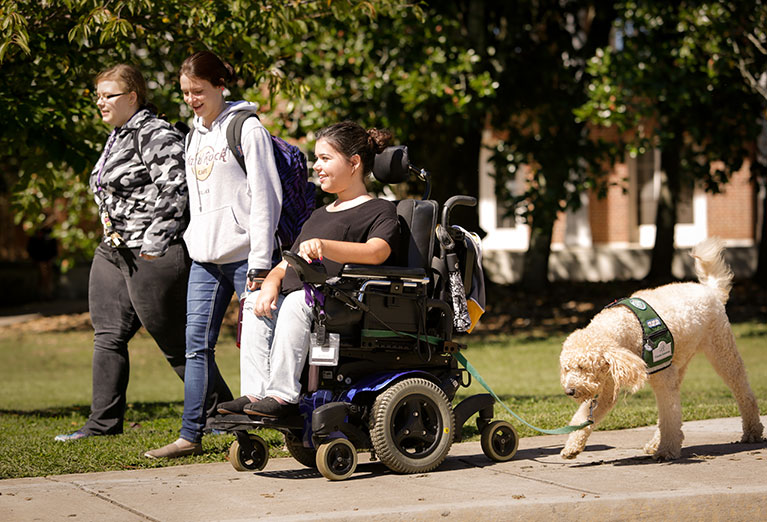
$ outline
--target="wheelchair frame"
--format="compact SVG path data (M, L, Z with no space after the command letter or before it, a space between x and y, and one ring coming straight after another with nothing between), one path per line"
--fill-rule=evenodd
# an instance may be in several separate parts
M229 451L229 461L237 471L262 471L270 456L264 439L249 430L271 428L282 431L288 451L302 465L316 468L329 480L343 480L354 474L358 450L367 450L393 471L401 473L420 473L434 470L444 461L453 442L461 442L463 425L475 414L484 454L494 461L508 461L515 455L519 439L511 423L501 420L492 421L495 399L489 394L473 395L452 406L458 388L470 386L470 378L451 355L467 346L453 341L453 310L449 303L448 269L462 268L465 287L470 288L473 251L456 249L464 240L462 232L450 226L450 211L457 205L476 206L476 198L456 195L444 204L441 216L441 238L435 233L438 205L428 198L429 174L410 165L406 146L390 147L376 158L375 177L386 184L404 181L413 171L428 182L423 200L403 200L397 204L403 241L399 250L403 267L346 265L340 277L329 279L298 256L287 252L283 254L304 281L323 294L323 306L315 306L315 327L320 320L326 330L341 335L339 362L333 366L307 366L301 379L305 391L300 399L298 416L276 419L243 415L216 416L210 427L236 434Z

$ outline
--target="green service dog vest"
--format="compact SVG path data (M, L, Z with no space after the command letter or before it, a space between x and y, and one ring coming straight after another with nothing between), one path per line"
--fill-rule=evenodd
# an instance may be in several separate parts
M633 297L617 300L606 307L622 305L630 309L638 319L643 331L643 342L642 357L646 364L648 373L651 374L666 368L671 365L674 349L674 342L673 337L666 325L654 309L646 301Z

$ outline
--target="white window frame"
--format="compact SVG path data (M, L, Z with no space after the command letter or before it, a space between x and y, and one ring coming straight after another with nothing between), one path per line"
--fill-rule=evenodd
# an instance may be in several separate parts
M495 180L493 176L495 167L491 160L492 151L487 147L493 147L496 141L490 129L484 129L482 136L482 142L479 160L479 202L478 207L479 225L487 234L483 240L483 248L493 250L518 251L524 251L528 250L530 232L527 224L517 223L512 227L499 227L497 218L498 212L498 204L495 192ZM517 180L524 183L524 173L520 171L517 175Z
M707 200L705 191L696 185L693 191L693 223L675 224L674 236L675 246L681 248L693 246L707 237ZM642 248L652 248L655 242L656 230L656 224L649 224L639 225L638 220L638 211L637 194L638 188L637 159L627 155L626 163L628 167L629 177L630 211L630 234L631 240L638 243ZM653 149L653 187L654 199L658 199L664 174L661 167L661 150Z

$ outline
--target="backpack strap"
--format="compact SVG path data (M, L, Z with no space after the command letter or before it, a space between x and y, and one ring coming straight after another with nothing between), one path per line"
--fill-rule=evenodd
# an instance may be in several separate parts
M141 130L146 121L137 128L133 130L133 140L134 148L137 152L144 166L147 167L146 163L144 160L142 151L140 145L140 140L139 135ZM172 125L172 128L184 135L185 139L190 139L194 129L190 129L185 123L179 121ZM189 141L185 141L185 153L186 151L186 145L188 145ZM164 121L166 120L156 115L154 116Z
M259 117L256 113L249 111L238 111L234 116L227 126L226 132L227 142L230 150L244 172L246 172L245 161L241 143L242 130L245 120L252 116Z
M140 143L139 134L143 124L137 128L133 130L133 139L134 149L137 152L142 163L146 169L146 164L143 158L143 155L141 150Z

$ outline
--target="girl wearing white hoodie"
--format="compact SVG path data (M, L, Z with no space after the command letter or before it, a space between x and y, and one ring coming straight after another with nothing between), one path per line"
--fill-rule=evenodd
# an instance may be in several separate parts
M189 192L190 225L183 237L192 259L187 298L185 396L180 439L144 455L151 458L169 458L201 453L206 401L220 375L214 356L214 349L225 312L233 294L256 289L256 283L247 280L248 269L267 270L272 267L275 254L279 254L276 232L281 209L282 192L270 135L256 117L245 119L241 142L246 168L244 173L226 142L226 128L237 111L256 111L256 106L248 102L226 102L224 98L225 85L232 79L233 69L209 51L199 51L185 60L180 69L180 85L185 101L195 113L194 128L186 142L186 175Z

